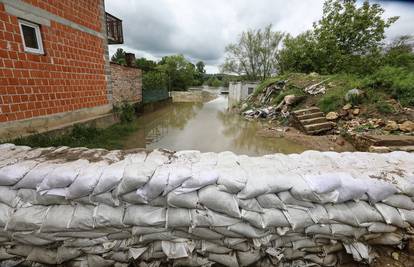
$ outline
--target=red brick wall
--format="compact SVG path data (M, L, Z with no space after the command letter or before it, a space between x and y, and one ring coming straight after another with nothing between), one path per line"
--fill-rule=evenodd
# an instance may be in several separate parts
M128 101L129 102L142 102L142 71L137 68L128 67L113 63L111 63L110 66L111 72L111 76L113 95L113 99L115 103L118 102Z
M50 27L41 26L41 30L45 55L37 55L24 52L17 18L6 13L3 4L0 4L0 113L0 122L19 120L40 116L107 104L107 87L105 77L104 40L95 36L52 21ZM100 32L99 13L99 0L76 0L54 1L28 0L26 1L71 20L78 22Z

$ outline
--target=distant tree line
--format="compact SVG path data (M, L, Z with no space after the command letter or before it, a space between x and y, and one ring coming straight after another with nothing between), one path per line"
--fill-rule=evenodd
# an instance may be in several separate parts
M198 86L205 85L217 87L222 86L228 86L229 82L240 78L225 74L207 74L205 68L205 63L202 61L197 62L195 65L185 59L183 55L173 55L171 56L165 56L158 62L144 58L137 58L134 65L139 68L144 72L143 77L143 88L147 90L154 90L166 88L170 91L179 90L185 90L191 86ZM119 47L112 57L111 61L122 65L126 65L125 55L125 51Z

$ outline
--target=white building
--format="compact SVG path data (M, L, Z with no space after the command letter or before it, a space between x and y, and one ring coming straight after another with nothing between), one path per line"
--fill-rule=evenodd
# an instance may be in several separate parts
M229 87L229 95L228 97L229 105L228 105L230 108L234 106L239 102L245 99L251 94L254 92L259 83L257 82L230 82Z

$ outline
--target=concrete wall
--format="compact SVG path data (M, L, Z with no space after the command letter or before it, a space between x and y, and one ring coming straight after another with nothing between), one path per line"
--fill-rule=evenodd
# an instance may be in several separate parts
M228 99L229 103L229 107L233 107L234 106L241 101L245 99L252 93L253 93L256 88L258 84L259 83L253 82L246 83L238 82L231 82L229 85L229 95Z
M205 91L172 91L171 93L172 101L175 102L203 102L211 100L215 98L216 96L215 94Z
M142 72L140 69L133 67L128 67L117 64L111 62L110 66L111 72L112 91L113 101L114 104L119 103L125 101L129 102L134 103L142 102Z
M100 0L85 1L81 0L54 1L42 0L0 0L0 128L10 137L14 131L26 133L27 127L34 127L39 125L38 121L43 121L41 129L32 129L42 131L46 128L56 127L56 121L50 124L57 117L64 117L65 119L72 118L72 122L106 114L111 110L107 108L111 101L110 78L108 71L109 61L106 36L104 1ZM24 51L18 17L39 25L43 41L44 54L32 54ZM76 111L84 117L73 116L67 114ZM34 120L33 124L26 120ZM5 137L0 134L0 138Z

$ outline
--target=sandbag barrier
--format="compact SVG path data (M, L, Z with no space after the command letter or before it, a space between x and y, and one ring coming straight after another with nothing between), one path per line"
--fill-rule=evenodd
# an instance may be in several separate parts
M195 151L168 152L160 151L128 153L121 151L65 147L36 149L4 143L0 148L0 228L0 266L39 266L50 264L70 266L126 266L133 261L136 266L210 266L216 264L227 266L335 266L352 260L367 263L374 261L376 245L404 248L414 225L414 154L395 152L387 154L318 152L314 151L287 155L277 154L260 157L238 156L230 152L216 153L202 153Z

